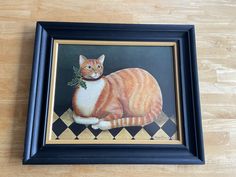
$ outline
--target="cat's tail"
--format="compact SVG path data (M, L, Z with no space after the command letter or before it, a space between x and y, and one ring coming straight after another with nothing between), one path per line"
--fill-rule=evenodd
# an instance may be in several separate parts
M118 119L115 119L111 121L111 128L125 127L130 126L143 126L148 124L152 122L156 119L157 119L160 114L161 114L162 108L162 102L157 102L153 104L150 110L145 116L133 117L126 117Z

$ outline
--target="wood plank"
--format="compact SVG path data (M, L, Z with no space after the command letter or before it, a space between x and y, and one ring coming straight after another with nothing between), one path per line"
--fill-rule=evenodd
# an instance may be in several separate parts
M157 176L170 176L174 177L178 176L225 177L233 177L236 173L236 76L236 22L236 0L226 0L222 1L216 0L186 0L176 1L168 0L164 1L160 0L115 0L111 1L105 0L93 0L89 1L79 0L63 0L59 1L55 0L16 0L6 1L0 0L0 108L1 112L0 117L0 161L1 171L0 176L4 176L12 177L16 175L20 177L29 176L33 177L50 176L62 177L67 176L81 176L85 177L92 176L100 177L109 176L138 176L142 177ZM40 20L63 21L131 23L159 23L194 24L196 28L200 85L203 121L206 153L206 165L201 166L161 165L85 165L22 166L21 164L25 127L31 67L32 62L35 26L36 21Z

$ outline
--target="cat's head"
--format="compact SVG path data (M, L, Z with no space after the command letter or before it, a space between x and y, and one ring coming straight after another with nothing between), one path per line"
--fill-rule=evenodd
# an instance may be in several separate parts
M80 71L83 78L88 79L94 80L97 79L102 76L103 72L103 64L105 57L105 55L101 55L99 58L95 59L88 59L84 56L82 55L80 55L79 59L80 67Z

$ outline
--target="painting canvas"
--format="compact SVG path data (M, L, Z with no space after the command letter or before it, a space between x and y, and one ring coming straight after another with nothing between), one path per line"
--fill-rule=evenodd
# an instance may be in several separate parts
M105 41L88 41L56 40L54 43L51 84L46 143L51 144L128 144L132 143L139 144L145 143L156 144L181 144L182 140L181 129L181 119L178 95L178 74L176 74L178 69L176 43L172 42Z

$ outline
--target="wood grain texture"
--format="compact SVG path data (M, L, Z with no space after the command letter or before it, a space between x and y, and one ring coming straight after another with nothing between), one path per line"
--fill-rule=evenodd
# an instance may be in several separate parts
M32 177L55 176L59 177L66 176L79 176L83 177L92 176L102 177L107 176L167 176L212 176L216 177L221 176L234 176L236 172L236 55L236 0L179 0L174 1L168 0L164 1L158 0L102 0L96 1L70 0L52 1L42 0L10 0L8 1L0 0L0 108L1 112L0 117L0 176L28 176ZM43 20L85 22L140 23L195 24L196 30L198 61L202 112L205 143L206 165L202 166L164 165L84 165L42 166L22 166L21 164L27 107L27 103L29 88L33 49L35 26L35 22L39 20Z

